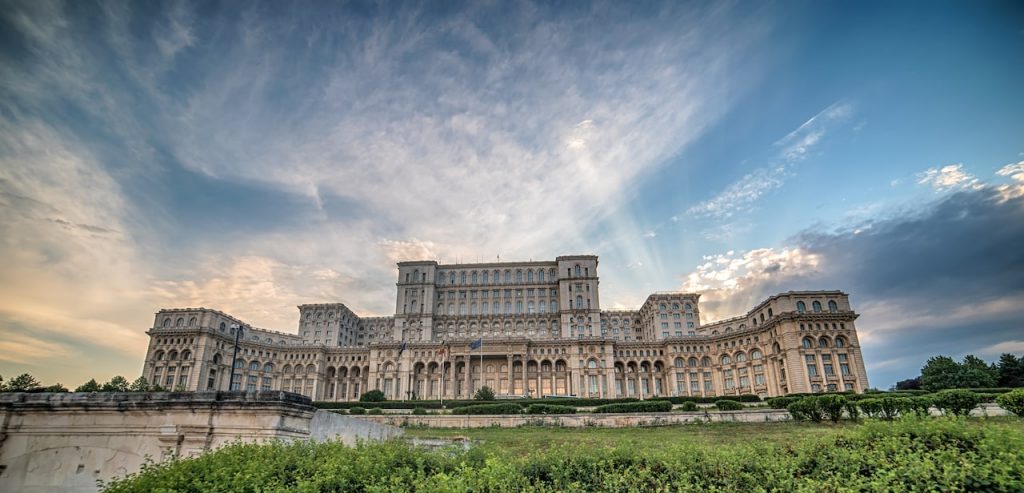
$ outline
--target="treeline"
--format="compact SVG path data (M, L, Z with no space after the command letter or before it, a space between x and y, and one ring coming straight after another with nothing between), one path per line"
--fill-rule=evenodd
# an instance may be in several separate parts
M1018 357L1012 354L1003 353L996 362L990 364L973 355L966 355L960 364L950 357L941 355L930 358L921 370L921 374L917 377L897 382L895 390L915 390L920 389L933 392L946 389L961 388L1024 387L1024 357Z
M150 384L143 376L130 383L125 377L119 375L102 384L93 379L75 388L73 392L156 392L169 390L157 385ZM31 393L52 392L71 392L68 388L60 383L44 387L41 382L27 372L5 382L0 375L0 392L27 392Z

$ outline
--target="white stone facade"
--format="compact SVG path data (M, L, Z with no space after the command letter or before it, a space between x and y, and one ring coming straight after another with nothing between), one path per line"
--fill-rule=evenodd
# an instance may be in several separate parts
M707 324L700 320L699 293L653 293L637 311L601 311L596 255L561 256L553 261L445 265L432 261L399 262L394 316L360 317L342 303L300 305L298 334L254 328L225 313L205 308L160 310L155 316L143 376L161 386L193 390L283 390L303 394L316 400L355 400L366 390L381 389L391 399L467 398L485 384L504 396L576 395L585 397L722 396L757 393L763 397L829 390L863 390L869 387L848 295L839 291L799 291L773 295L742 316ZM234 384L228 382L234 346L234 325L242 326ZM483 340L481 349L470 349L470 341Z

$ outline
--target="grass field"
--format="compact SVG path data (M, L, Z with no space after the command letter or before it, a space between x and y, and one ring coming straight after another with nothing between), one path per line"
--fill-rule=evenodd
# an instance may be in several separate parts
M648 448L658 444L670 445L691 444L695 447L747 446L752 443L784 445L809 438L830 436L858 429L859 424L843 420L840 424L800 422L745 423L709 423L654 427L626 428L573 428L547 427L442 429L438 428L407 428L404 436L422 438L462 438L472 440L475 446L488 452L521 456L540 450L564 446L588 451L599 448L638 447ZM991 427L1024 434L1024 420L1016 418L969 419L968 426Z

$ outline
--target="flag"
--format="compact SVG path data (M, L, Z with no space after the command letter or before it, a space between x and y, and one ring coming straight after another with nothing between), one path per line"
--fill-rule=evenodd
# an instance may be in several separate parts
M438 349L437 354L439 356L444 357L446 354L448 349L443 340L442 342L442 346Z
M401 356L404 351L405 351L407 347L407 343L406 341L402 341L401 345L398 351L398 356Z
M482 338L470 342L469 347L470 350L473 350L481 348L482 344Z

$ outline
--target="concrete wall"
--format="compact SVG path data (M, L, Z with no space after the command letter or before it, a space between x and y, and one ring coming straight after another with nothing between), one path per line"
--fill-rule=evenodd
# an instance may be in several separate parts
M577 427L595 426L600 427L625 427L663 425L705 422L763 422L786 421L792 419L787 411L766 409L760 410L671 413L626 413L555 415L370 415L360 416L359 419L397 426L422 426L442 428L471 428L496 426L501 427L514 427L533 424L554 426Z
M106 480L137 471L148 456L158 462L173 456L194 456L236 440L250 442L274 439L288 440L307 439L319 440L336 439L353 444L358 438L377 439L401 435L401 429L315 410L307 397L283 392L208 392L204 393L126 393L0 394L0 491L47 492L97 492L96 480Z

